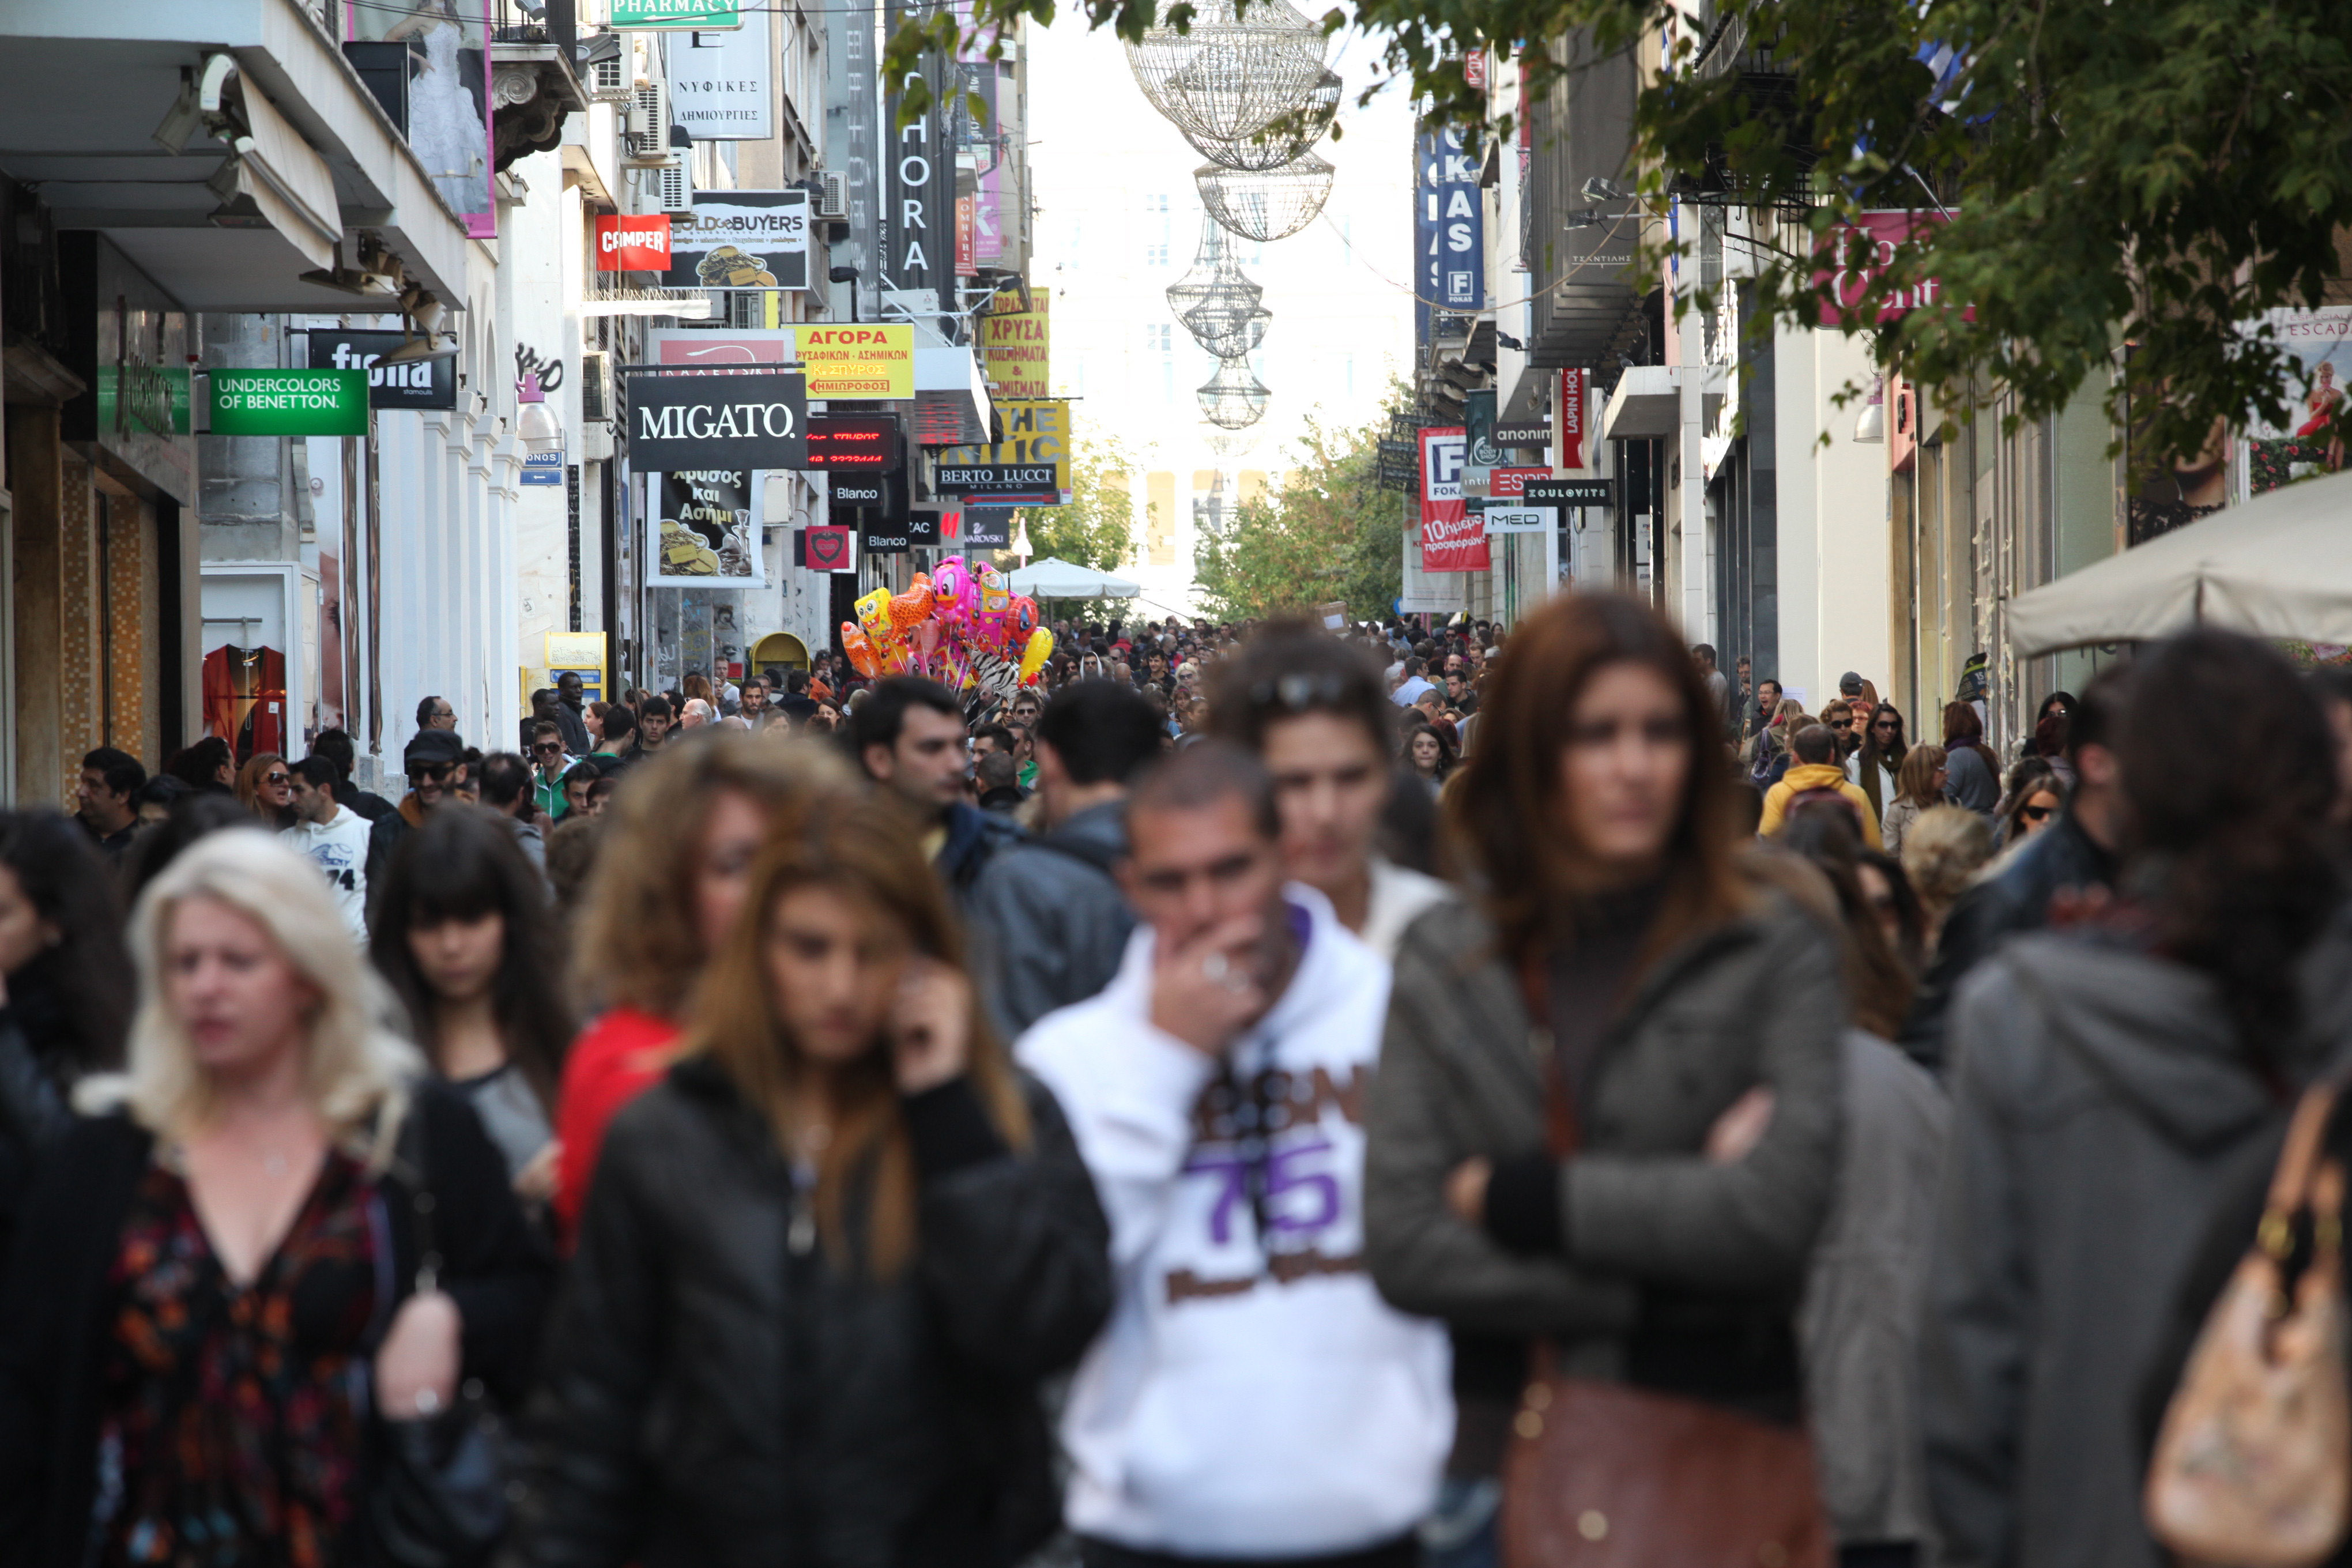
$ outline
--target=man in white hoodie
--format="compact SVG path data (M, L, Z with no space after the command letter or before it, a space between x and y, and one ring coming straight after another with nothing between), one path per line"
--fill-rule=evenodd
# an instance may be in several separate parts
M334 762L315 753L293 765L291 806L297 821L279 835L284 841L312 859L327 878L356 942L366 943L366 871L372 824L336 798L345 784Z
M1364 1100L1379 1050L1390 982L1389 966L1341 925L1320 893L1283 880L1280 826L1270 776L1252 754L1223 741L1202 741L1149 773L1130 795L1122 884L1141 920L1116 980L1097 996L1045 1016L1022 1038L1018 1054L1065 1107L1111 1222L1118 1297L1111 1321L1077 1370L1062 1433L1075 1467L1066 1513L1087 1568L1281 1563L1324 1568L1408 1568L1419 1560L1414 1529L1430 1510L1454 1431L1446 1339L1441 1327L1397 1313L1381 1300L1360 1265Z

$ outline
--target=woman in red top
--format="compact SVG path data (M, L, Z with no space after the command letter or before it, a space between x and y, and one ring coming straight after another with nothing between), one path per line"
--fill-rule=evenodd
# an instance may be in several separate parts
M558 1104L559 1184L553 1206L562 1230L568 1237L585 1201L606 1126L617 1111L667 1071L687 999L709 956L719 948L742 903L754 855L778 814L856 784L846 764L832 746L764 743L747 734L714 731L690 746L661 752L632 773L614 798L583 921L578 961L604 1012L576 1041L565 1062Z

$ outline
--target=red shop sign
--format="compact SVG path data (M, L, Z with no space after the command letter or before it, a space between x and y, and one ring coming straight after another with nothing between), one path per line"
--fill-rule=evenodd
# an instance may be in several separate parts
M596 269L667 271L671 264L671 226L668 215L646 216L601 215L595 218Z
M1939 225L1948 220L1941 214L1894 209L1863 212L1856 224L1838 226L1821 237L1817 253L1825 266L1817 267L1812 279L1816 289L1832 284L1833 302L1825 299L1820 307L1819 326L1843 327L1842 310L1858 308L1869 289L1892 262L1895 250L1922 225ZM1882 303L1875 318L1877 324L1897 320L1913 309L1935 305L1941 296L1940 280L1930 277ZM1962 312L1963 320L1974 320L1971 306Z

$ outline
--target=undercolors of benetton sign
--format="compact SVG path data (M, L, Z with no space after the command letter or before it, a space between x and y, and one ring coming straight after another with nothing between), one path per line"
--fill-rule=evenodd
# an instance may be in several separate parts
M206 375L209 433L217 436L322 437L365 436L368 426L368 373L364 370L287 370L220 368Z
M807 468L805 380L799 373L753 372L733 374L631 374L628 384L631 466L643 473L709 468L793 469Z

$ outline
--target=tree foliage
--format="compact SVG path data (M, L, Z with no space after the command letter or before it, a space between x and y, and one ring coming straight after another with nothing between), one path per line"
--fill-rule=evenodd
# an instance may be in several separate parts
M2347 269L2337 237L2352 218L2352 26L2331 0L1725 0L1703 9L1682 0L1346 0L1323 23L1365 28L1436 120L1476 122L1489 100L1465 81L1463 52L1518 39L1535 91L1593 59L1627 48L1664 67L1644 75L1625 184L1639 185L1635 221L1692 196L1788 217L1759 247L1758 327L1816 320L1815 255L1830 231L1866 209L1907 208L1949 221L1922 221L1845 321L1877 336L1880 360L1949 397L2000 388L2023 418L2055 413L2085 380L2114 375L2109 411L2156 455L2186 457L2205 448L2216 426L2284 414L2285 358L2263 313L2323 302L2326 283ZM1189 20L1190 6L1143 0L1079 0L1088 22L1132 39L1160 14ZM972 26L986 33L1021 16L1050 19L1054 0L976 0ZM1879 324L1880 303L1932 279L1940 301ZM893 49L918 51L943 29L936 17L903 29ZM1644 266L1689 241L1686 217L1677 243L1650 221Z
M1034 560L1051 556L1097 571L1115 571L1133 556L1136 546L1134 516L1129 481L1139 470L1134 456L1115 437L1094 440L1082 432L1075 433L1071 466L1071 500L1064 506L1022 508Z
M1377 484L1377 441L1386 427L1385 414L1379 422L1354 428L1329 428L1309 416L1297 448L1298 461L1285 473L1280 488L1241 506L1222 535L1204 533L1195 551L1195 578L1204 614L1228 621L1309 609L1320 603L1344 599L1354 619L1388 616L1402 587L1402 498Z

